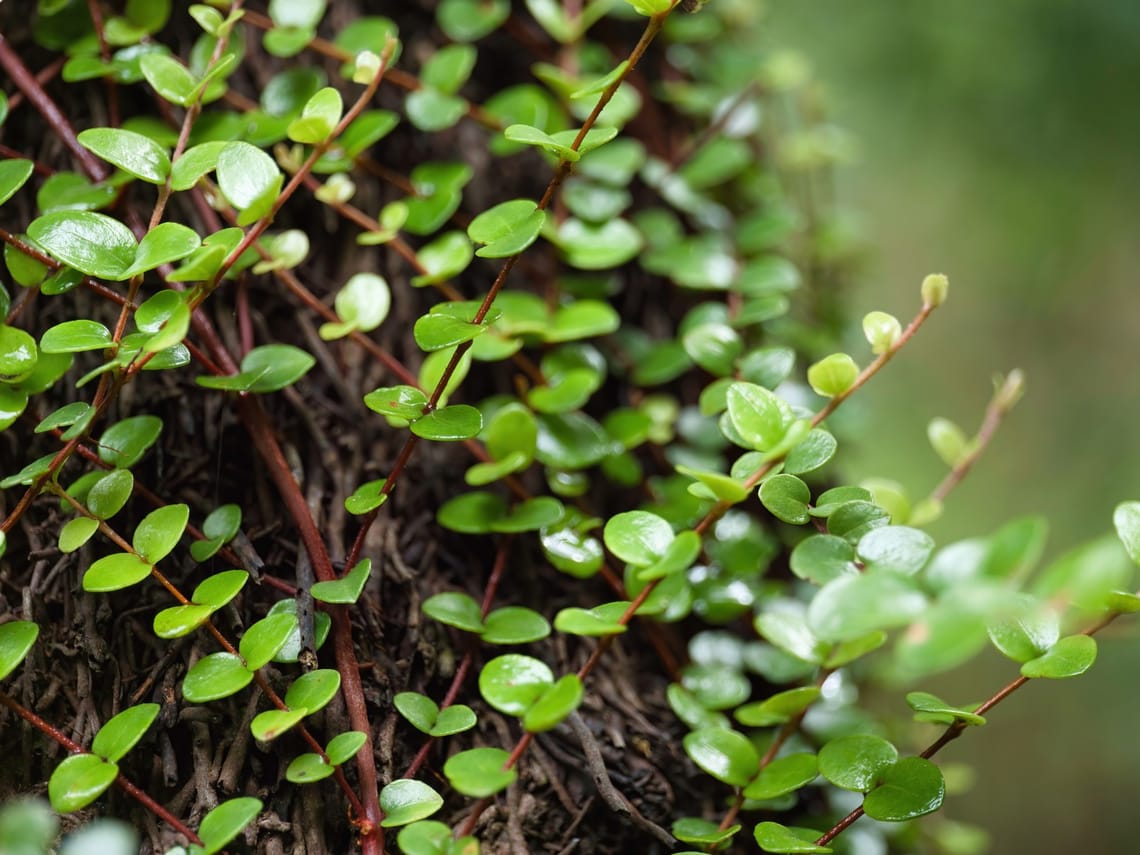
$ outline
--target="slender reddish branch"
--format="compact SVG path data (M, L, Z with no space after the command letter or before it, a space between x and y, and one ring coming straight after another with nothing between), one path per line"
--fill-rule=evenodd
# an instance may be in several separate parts
M37 79L30 73L4 36L0 34L0 65L9 75L18 88L49 124L61 141L71 152L86 173L95 180L100 181L108 177L110 170L107 165L79 143L75 132L64 114L44 90Z
M987 448L1005 417L1020 398L1024 382L1023 374L1018 370L1013 370L1005 379L987 406L981 426L971 443L968 452L958 460L940 484L930 493L929 500L940 504L958 484L963 480Z
M984 715L1031 680L1027 676L1017 676L972 711L978 715ZM959 737L970 726L960 720L950 726L932 743L917 756L929 760L942 750L945 746ZM815 841L817 845L824 846L835 838L864 814L863 807L858 806ZM1122 612L1113 612L1104 616L1094 623L1082 630L1080 634L1094 636L1121 616Z
M114 782L125 792L193 843L201 845L202 841L197 834L141 789L119 773ZM89 753L56 728L39 717L5 693L0 690L0 703L73 754Z

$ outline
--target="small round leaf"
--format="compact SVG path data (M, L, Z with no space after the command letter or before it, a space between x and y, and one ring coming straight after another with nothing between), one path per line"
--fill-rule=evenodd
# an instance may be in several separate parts
M385 815L381 823L381 827L392 827L401 826L431 816L443 805L443 799L434 789L420 781L411 779L397 779L384 786L379 797L380 805Z

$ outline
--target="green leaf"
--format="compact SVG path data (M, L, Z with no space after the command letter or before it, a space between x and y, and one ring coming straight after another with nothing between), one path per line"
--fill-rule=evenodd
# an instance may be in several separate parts
M405 101L405 110L410 121L417 129L427 132L442 131L455 125L467 113L468 105L464 98L442 92L432 87L423 87L408 94Z
M358 600L371 573L371 559L366 558L360 561L343 576L339 579L314 583L311 588L311 592L314 599L324 602L338 604L353 604Z
M1113 521L1116 532L1131 560L1136 564L1140 564L1140 502L1133 501L1119 503L1114 510Z
M818 639L809 627L804 615L795 611L787 610L772 610L763 612L754 618L754 625L758 633L777 647L804 661L819 664L826 654L827 645Z
M930 421L927 427L927 437L933 449L942 461L948 466L953 468L961 461L970 450L970 442L960 427L949 419L937 417Z
M77 550L89 540L98 529L100 520L88 517L78 517L71 520L63 526L59 533L58 540L60 551L64 553L71 553Z
M166 222L158 225L147 233L140 242L131 265L123 274L123 278L131 278L137 275L188 256L201 245L201 241L196 232L186 226L172 222Z
M607 548L618 558L638 567L648 567L662 558L675 536L671 527L665 520L653 513L642 511L630 511L615 515L606 523L603 534Z
M690 664L682 670L682 686L691 692L703 706L714 711L735 707L746 701L750 693L750 684L748 678L743 675L735 664L731 665L718 662L704 664Z
M831 848L816 845L813 841L820 836L820 832L799 828L790 828L775 822L765 821L756 825L754 829L754 838L764 852L773 853L831 853ZM648 4L658 2L658 0L628 0L626 2Z
M156 564L164 558L174 549L181 537L189 520L189 507L184 504L176 504L160 508L147 515L138 525L133 536L132 544L139 557L152 564Z
M1106 535L1069 551L1053 562L1040 573L1032 586L1032 593L1041 598L1050 600L1057 604L1071 602L1079 607L1099 611L1104 609L1106 600L1111 592L1128 588L1136 569L1116 535Z
M814 780L819 775L816 755L811 753L797 753L776 759L762 769L756 777L743 791L746 798L762 800L771 799L796 791Z
M418 318L413 329L415 339L418 346L425 351L436 351L471 340L485 333L488 328L486 324L474 324L446 314L438 313L429 313Z
M439 49L424 65L419 78L423 84L448 94L455 94L469 78L477 58L477 51L472 45L452 44Z
M465 631L480 633L483 629L483 620L479 604L468 595L456 592L443 592L429 597L421 606L423 613L439 621Z
M612 442L601 426L595 420L582 412L556 414L541 414L538 418L538 428L535 457L540 463L561 471L574 471L587 468L600 462L612 452Z
M28 393L21 390L2 385L0 385L0 431L5 430L13 424L26 409L28 401Z
M316 145L328 141L343 115L343 102L339 92L331 87L325 87L313 94L306 103L299 117L295 119L288 125L287 134L291 140L304 144Z
M379 388L365 395L363 401L368 408L380 414L412 421L423 416L428 400L427 394L412 386L402 385L400 386Z
M404 692L396 695L393 700L396 707L402 715L418 729L434 737L441 737L469 730L477 723L476 715L467 705L455 704L441 709L429 698L416 692Z
M1097 645L1095 639L1086 635L1072 635L1060 639L1044 654L1023 664L1021 668L1021 674L1028 678L1064 679L1082 674L1094 664L1097 654Z
M163 99L183 107L190 106L200 81L195 75L173 57L159 53L148 53L140 59L140 70L147 81Z
M212 511L203 522L202 530L207 539L190 544L190 551L196 561L203 562L214 555L226 543L236 536L241 523L242 515L240 506L233 504L225 504Z
M332 776L335 772L335 766L326 762L318 753L306 753L296 757L291 761L286 769L285 778L292 783L300 784L313 783Z
M767 451L779 444L787 432L792 420L791 408L772 392L761 386L742 382L732 384L727 391L727 412L732 425L742 438L756 451Z
M390 309L391 297L389 285L383 277L372 273L358 273L351 277L336 295L335 302L336 311L342 322L322 324L319 331L321 338L328 340L341 337L355 330L367 332L377 328L387 317Z
M134 478L130 471L125 469L116 469L101 475L88 491L86 502L89 512L100 520L109 519L121 510L132 495L134 484Z
M831 669L841 667L881 647L887 640L887 633L880 630L876 630L851 640L840 643L834 646L823 663L825 668Z
M834 397L845 393L854 385L859 373L859 367L847 353L834 353L810 366L807 373L808 381L815 392L824 397Z
M666 696L671 708L678 718L690 728L694 730L717 727L728 728L730 724L726 716L719 712L708 710L698 699L695 695L676 682L667 687Z
M814 597L808 609L808 625L819 638L826 641L849 641L876 630L892 628L910 623L926 610L927 598L909 578L890 573L865 573L859 575L839 577L826 584Z
M144 703L126 709L109 719L100 729L91 744L91 752L112 763L117 761L133 748L153 723L160 710L159 705L154 703Z
M817 686L805 686L787 690L771 696L763 701L744 705L735 710L734 717L742 724L749 727L764 727L785 723L809 707L822 694Z
M805 524L811 519L807 505L810 500L810 491L806 484L796 476L788 474L779 474L764 480L759 490L759 496L762 503L774 516L786 523L797 525Z
M259 148L246 142L238 140L230 142L219 153L216 169L219 188L228 202L239 210L238 226L249 225L267 214L275 202L283 181L280 170L270 156Z
M436 11L436 21L449 39L459 42L468 42L475 41L499 28L510 15L510 0L442 0Z
M509 757L508 751L497 748L476 748L455 754L445 762L443 771L454 789L464 795L475 798L491 796L509 786L517 777L517 769L503 769L504 765Z
M53 809L60 813L71 813L89 805L109 788L119 774L116 763L106 761L93 754L75 754L64 759L53 772L48 784L48 793Z
M154 443L162 431L163 423L157 416L143 415L121 420L108 428L99 439L98 452L101 459L117 468L130 468L136 464Z
M204 703L233 695L249 684L254 678L253 672L247 669L241 657L228 652L219 652L208 655L197 661L188 671L183 681L182 692L185 699L192 703Z
M250 626L240 640L239 651L245 662L245 667L252 673L273 659L289 639L290 635L297 629L297 614L280 613L269 615Z
M743 352L744 344L738 333L725 323L702 323L686 331L682 337L682 343L690 358L700 367L717 376L725 376L732 373L735 361Z
M595 300L581 299L557 309L550 318L542 336L546 342L562 342L603 336L617 330L620 325L620 317L615 309L607 303Z
M928 760L917 757L906 757L883 771L881 784L867 794L863 803L864 810L869 817L882 821L897 822L909 820L932 812L941 807L945 793L945 783L938 767Z
M585 609L573 607L561 609L555 617L554 626L559 632L583 636L602 636L624 633L628 627L618 622L630 605L628 600L602 604L590 609Z
M0 383L14 383L26 379L34 370L38 357L35 341L28 333L20 329L4 325L0 321Z
M444 503L437 513L438 522L444 527L459 532L473 534L490 532L494 524L506 515L507 506L505 501L493 493L478 491L457 496Z
M784 470L787 474L798 475L815 471L827 463L835 454L837 447L835 437L825 430L817 428L810 431L803 441L790 451L785 459Z
M114 218L92 211L64 210L45 214L28 225L28 236L59 260L87 275L110 280L124 280L135 258L137 243L129 228Z
M210 605L198 604L190 604L166 608L157 613L153 622L153 632L160 638L175 638L185 636L204 624L209 620L216 608Z
M507 127L504 131L505 138L510 141L540 147L562 160L576 163L582 155L612 140L619 133L614 127L591 128L585 135L577 149L572 145L580 132L576 128L549 134L533 126L522 124L514 124Z
M739 360L740 376L745 380L769 389L774 389L788 377L795 364L795 351L786 347L765 347L750 351Z
M45 214L57 212L94 210L108 206L119 192L113 182L92 183L77 173L63 171L51 176L42 183L36 195L36 202L41 211Z
M113 345L113 339L110 331L103 325L94 321L79 319L58 324L48 329L41 338L40 349L45 353L73 353L107 348Z
M818 756L819 773L826 779L840 788L865 793L874 788L880 780L884 771L894 765L898 759L898 751L890 742L877 736L866 734L853 734L832 739L820 749Z
M856 547L857 552L866 567L908 575L914 575L926 564L934 547L933 539L920 529L889 525L871 530L860 539Z
M326 746L325 750L330 762L334 765L340 765L354 757L367 741L367 734L357 731L348 731L333 738Z
M744 735L730 729L716 727L702 729L690 732L683 739L684 751L698 767L716 779L733 786L744 787L756 776L759 769L759 757L753 744Z
M382 827L397 827L431 816L443 806L443 798L428 785L414 779L397 779L384 786L380 793L379 799L384 818L380 823Z
M467 405L453 405L434 410L412 422L410 427L413 434L421 438L436 441L459 441L474 438L482 429L482 416L477 408Z
M702 547L701 536L692 530L686 530L678 534L667 547L658 561L638 571L638 578L642 580L650 580L662 578L669 575L682 573L690 568L700 555Z
M527 643L545 638L550 634L550 624L542 615L526 607L510 606L495 610L486 616L481 633L483 640L489 643L506 645Z
M34 169L34 163L28 159L11 158L0 161L0 204L4 203L22 187L30 177Z
M828 533L842 537L852 543L856 543L871 530L889 524L890 516L886 510L869 501L848 501L836 507L828 515ZM813 515L822 515L823 507L822 502Z
M266 393L280 390L294 384L315 365L315 357L296 346L276 344L256 347L248 352L241 362L241 372L235 375L217 377L213 376L198 377L195 382L204 387L229 391Z
M117 553L98 560L91 565L84 574L82 583L84 590L95 593L104 593L118 590L138 584L150 575L153 568L151 564L130 553Z
M203 844L206 855L212 855L220 851L257 817L263 806L261 801L252 797L239 797L220 804L203 817L198 830L198 834Z
M583 699L583 688L581 680L576 674L566 674L546 690L529 708L523 716L523 725L528 732L544 732L552 729L562 722L577 709Z
M302 721L309 712L303 708L296 708L288 710L277 709L265 711L254 717L250 724L250 730L255 739L262 742L269 742L284 734Z
M588 578L599 571L604 559L601 542L570 525L544 528L541 533L541 542L545 556L555 568L562 572L580 578Z
M317 669L303 674L293 681L285 695L285 704L292 709L304 709L308 715L321 709L329 703L341 687L340 673L333 669Z
M831 535L817 534L806 538L796 545L790 556L790 565L793 572L799 577L821 586L834 579L844 575L852 575L858 572L854 563L855 550L845 539Z
M40 627L35 623L30 621L14 620L0 625L0 681L8 676L25 658L38 637Z
M77 136L79 143L98 156L131 175L152 184L163 185L171 171L171 161L165 149L152 139L129 130L110 128L91 128L80 132Z
M517 199L499 204L475 217L467 227L467 234L475 244L485 244L475 252L477 256L489 258L502 258L518 254L531 245L537 238L545 221L545 211L541 210L529 199Z
M561 502L551 496L538 496L515 505L510 511L497 517L490 522L491 531L505 533L515 533L540 530L557 523L563 517L565 509Z
M481 694L490 706L508 715L522 716L554 682L553 673L545 663L532 657L516 654L507 654L494 658L485 664L479 675L479 688Z
M1048 606L1037 606L1036 601L1026 597L1025 608L1015 615L1001 620L987 627L989 638L997 649L1006 656L1020 663L1025 663L1046 653L1060 639L1060 619L1056 612Z
M443 234L417 251L416 258L425 272L411 279L412 286L419 287L444 282L462 273L469 265L474 255L474 251L470 241L463 232L454 231Z
M345 499L344 505L348 512L357 515L366 514L380 507L387 501L389 494L381 492L386 484L387 479L378 479L361 484L351 495Z
M194 590L192 598L193 602L209 605L216 609L220 608L232 600L240 591L248 580L249 574L243 570L234 569L215 574L202 581Z
M985 718L965 708L951 705L931 693L917 691L906 694L906 700L909 706L919 714L915 716L916 721L933 722L944 724L952 724L959 720L968 725L979 726L985 724Z

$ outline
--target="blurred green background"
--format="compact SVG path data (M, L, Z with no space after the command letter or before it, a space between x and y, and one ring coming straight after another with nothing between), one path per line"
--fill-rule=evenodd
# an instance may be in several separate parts
M951 418L973 433L991 392L991 375L1020 366L1028 376L1027 392L977 469L951 497L945 517L931 529L939 541L988 532L1017 515L1044 514L1051 524L1047 558L1110 529L1112 508L1121 499L1140 498L1140 371L1135 370L1140 343L1140 103L1140 3L1130 0L1081 3L1065 0L766 0L771 43L803 52L823 86L830 115L859 139L858 161L840 172L842 204L859 215L872 253L850 302L855 318L872 309L891 311L906 321L917 307L919 282L927 272L945 272L951 278L951 298L895 363L862 394L862 444L852 475L896 478L915 497L925 495L945 473L925 439L925 425L935 414ZM1067 684L1030 684L991 714L989 726L968 734L944 753L945 760L974 764L978 781L970 793L947 800L947 816L989 828L994 853L1140 852L1132 818L1140 780L1140 739L1136 737L1140 635L1134 618L1102 635L1100 660L1089 676ZM982 670L949 674L929 687L958 702L983 698L1016 674L1015 666L994 654Z

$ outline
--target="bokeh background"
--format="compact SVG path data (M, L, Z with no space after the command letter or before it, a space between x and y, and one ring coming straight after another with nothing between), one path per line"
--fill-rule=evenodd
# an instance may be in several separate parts
M973 433L992 390L991 375L1021 366L1028 378L1027 393L979 466L951 498L945 516L932 530L939 541L989 532L1000 522L1025 514L1044 514L1051 524L1047 559L1110 529L1112 508L1121 499L1140 498L1140 204L1140 4L1133 0L955 0L767 0L769 39L807 56L823 88L831 117L858 138L857 161L840 172L842 204L858 215L871 252L850 302L857 318L872 308L912 316L922 275L943 271L951 277L951 299L897 361L866 389L859 417L871 422L851 474L896 478L915 496L925 495L945 471L926 443L925 425L933 415L948 416ZM978 778L972 792L947 800L947 816L989 828L994 853L1138 852L1134 809L1140 788L1140 631L1125 619L1102 636L1100 659L1090 675L1065 684L1031 684L993 712L988 726L961 739L942 756L974 765ZM993 655L982 670L944 676L929 687L956 701L980 699L1017 674L1013 664Z

